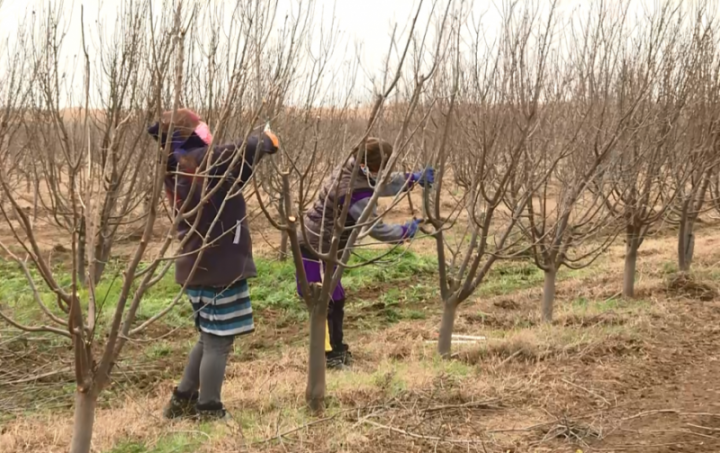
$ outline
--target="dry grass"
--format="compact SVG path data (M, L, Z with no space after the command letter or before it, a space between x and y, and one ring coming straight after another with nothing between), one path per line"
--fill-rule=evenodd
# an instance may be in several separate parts
M718 294L717 288L705 282L699 281L691 275L684 273L680 273L671 277L668 283L667 292L672 297L685 297L702 301L710 301L716 298Z
M615 247L591 270L564 273L559 284L555 323L547 325L538 320L540 289L534 286L506 294L470 301L461 308L456 328L459 333L486 335L487 341L479 346L456 345L456 360L440 361L427 341L435 338L439 319L434 312L425 319L402 321L380 330L348 332L356 361L352 371L328 373L328 407L323 417L311 417L303 405L307 353L302 345L257 352L252 361L231 362L223 395L233 419L227 423L168 422L158 417L174 382L168 379L140 392L129 383L115 385L113 395L98 412L93 451L111 453L245 451L331 451L336 452L395 451L449 451L526 452L591 450L638 451L639 445L667 444L675 447L641 448L645 451L692 451L698 439L705 442L703 451L713 451L720 443L714 431L691 429L688 424L713 428L720 418L694 415L720 413L716 378L720 366L710 359L720 345L720 329L715 327L720 311L716 298L702 296L715 288L707 281L720 257L711 246L720 236L709 230L698 233L696 268L695 280L673 279L674 237L649 239L639 262L638 301L625 301L617 297L622 269L622 247ZM60 452L66 450L71 434L70 410L32 412L1 427L0 452ZM241 352L252 340L246 338L236 346ZM674 409L675 416L653 411Z

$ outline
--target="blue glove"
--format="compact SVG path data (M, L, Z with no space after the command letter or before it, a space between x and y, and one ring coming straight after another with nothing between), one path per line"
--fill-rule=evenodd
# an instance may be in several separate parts
M413 184L417 183L426 188L431 186L435 181L433 168L429 167L421 171L415 172L411 174L410 180Z
M403 227L404 231L405 229L404 239L409 239L413 238L416 234L419 228L419 225L420 221L416 219L415 219L408 221Z

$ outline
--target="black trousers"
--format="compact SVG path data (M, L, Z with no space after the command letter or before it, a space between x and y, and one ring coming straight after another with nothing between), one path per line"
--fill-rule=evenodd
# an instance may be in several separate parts
M328 307L327 320L331 347L334 352L347 350L347 346L343 342L343 331L344 311L345 299L335 301L330 300Z

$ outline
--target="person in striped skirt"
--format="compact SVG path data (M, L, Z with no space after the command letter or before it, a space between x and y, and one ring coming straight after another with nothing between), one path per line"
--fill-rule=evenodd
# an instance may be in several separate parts
M222 418L227 414L220 398L227 362L235 337L254 332L253 315L247 280L257 275L253 259L251 238L246 217L246 203L241 192L244 185L252 175L254 166L264 156L278 151L278 139L269 129L234 143L210 147L212 137L208 127L194 111L180 108L172 121L174 133L167 144L172 112L165 112L160 120L147 131L169 151L165 183L166 193L177 214L194 212L178 225L179 239L184 242L175 266L175 281L184 287L193 309L195 324L199 332L199 339L189 355L182 379L174 391L163 413L168 418L198 416L205 418ZM202 202L199 210L193 211ZM208 187L203 191L204 182Z

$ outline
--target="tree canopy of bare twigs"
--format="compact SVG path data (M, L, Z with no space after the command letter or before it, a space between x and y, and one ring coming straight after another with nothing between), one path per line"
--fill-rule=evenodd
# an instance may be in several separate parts
M277 11L275 6L241 1L231 13L231 22L214 6L179 2L174 8L157 11L150 2L139 0L121 5L113 33L109 37L99 22L94 34L81 9L82 43L74 76L83 75L81 84L65 73L63 9L50 6L28 20L27 33L10 50L16 64L8 64L0 132L4 170L0 175L0 211L15 243L0 242L3 253L23 270L45 322L34 325L19 324L0 304L0 317L21 330L55 333L72 340L77 388L72 452L89 452L98 394L111 383L111 373L127 341L169 311L182 298L183 287L165 309L136 326L136 318L143 295L167 274L180 254L170 251L179 224L197 232L203 211L213 209L215 226L228 201L242 190L243 155L248 136L261 124L268 99L276 99L293 73L297 58L296 51L279 49L277 58L258 68L259 57L271 46L271 18ZM232 154L197 163L188 196L178 204L177 197L161 201L168 179L186 177L178 168L168 168L170 140L164 147L154 144L147 133L148 126L162 117L172 137L178 107L197 104L210 123L214 138L208 149L230 137L236 145ZM71 283L59 279L64 266L58 267L42 247L38 235L40 225L54 224L69 234ZM108 301L96 286L108 265L114 244L129 237L134 241L133 251L115 275L122 284L116 300ZM309 12L303 9L287 23L284 39L308 26ZM197 61L196 56L208 41L196 39L206 33L206 26L213 30L208 59ZM196 272L203 254L215 246L209 235L203 237L191 275ZM167 231L155 249L150 247L156 227ZM57 298L52 306L41 296L41 287L47 287ZM181 250L193 234L189 233L180 242ZM216 195L222 187L226 198L220 201ZM24 191L23 180L28 181L30 197Z
M710 0L681 5L669 0L638 16L630 15L630 3L594 2L582 17L554 2L504 1L495 6L501 20L489 27L477 6L467 0L417 1L406 21L391 28L385 53L372 52L381 69L365 68L357 48L342 39L336 18L319 23L316 2L292 1L285 12L273 1L200 2L189 0L158 5L148 0L133 0L120 4L114 26L86 19L88 12L80 8L81 44L73 50L66 40L66 13L62 2L39 8L0 49L0 220L7 233L0 240L2 255L23 271L42 319L31 326L20 323L0 300L0 318L20 330L52 333L72 341L77 385L73 452L89 452L96 404L126 343L175 308L184 296L184 284L162 310L139 322L138 311L144 295L172 269L192 234L175 241L179 228L196 233L203 213L214 212L213 228L231 199L242 194L250 201L247 218L261 216L281 235L279 257L293 259L303 300L310 314L307 401L312 410L322 409L325 395L325 322L331 293L349 267L373 264L377 259L350 265L353 247L376 245L369 239L391 210L409 199L409 184L391 197L390 208L376 215L379 197L385 195L394 172L431 166L436 170L434 184L423 188L421 206L410 205L422 218L422 233L412 240L434 241L438 262L438 288L443 309L438 346L439 355L450 358L454 325L459 306L476 292L498 260L530 256L545 275L542 316L552 319L558 269L588 266L622 234L626 244L623 295L633 297L638 251L646 237L667 223L678 226L678 262L681 272L690 270L697 221L704 212L720 206L720 76L717 15ZM362 176L360 158L370 137L383 138L394 150L373 186L365 210L348 224L351 189L332 200L326 248L313 246L303 217L327 187L336 188L343 165L353 181ZM169 161L169 146L150 139L147 126L161 119L171 137L181 107L197 111L213 133L210 146L231 142L233 152L205 158L189 173ZM243 150L250 136L269 126L280 136L280 151L274 158L247 164ZM120 293L110 302L97 288L109 271L120 281ZM322 282L310 282L302 265L307 253L323 264ZM164 196L169 182L191 180L185 200ZM43 243L42 228L49 228L64 242L53 253ZM194 254L201 258L218 244L206 234ZM115 250L129 245L130 251L122 261ZM52 304L42 297L43 289L53 295ZM190 273L200 272L198 258Z
M455 31L452 52L444 76L437 83L444 83L444 101L438 103L439 120L426 133L435 139L425 144L438 168L434 191L426 191L425 216L432 227L438 255L440 294L444 305L438 348L440 355L450 356L452 333L458 306L469 297L484 280L493 264L515 241L513 236L518 219L529 198L530 193L517 193L512 204L506 203L508 191L512 190L512 176L528 163L523 158L529 139L535 135L539 126L539 111L547 76L547 67L555 22L554 7L544 13L537 8L505 2L501 27L495 42L483 40L483 31L476 22L468 29L472 37L469 51L465 51L460 38L461 28ZM449 190L452 177L460 192L451 208L445 212L441 198L444 190ZM450 236L445 230L456 222L461 224L460 233Z
M526 238L535 262L545 274L542 310L544 320L552 320L556 275L561 265L576 269L589 265L614 241L617 231L615 219L624 218L631 222L632 200L623 197L633 198L640 175L646 175L638 165L663 163L659 154L653 159L632 155L636 150L623 149L625 143L636 140L643 127L650 122L648 107L661 68L667 68L667 60L674 58L676 19L670 9L662 9L658 15L650 18L635 40L628 39L627 10L623 8L616 11L597 4L586 19L570 30L572 46L567 63L563 63L553 72L563 77L548 90L548 102L542 108L543 123L537 134L528 144L539 148L528 150L527 159L539 159L532 173L514 175L519 184L534 186L535 193L519 223L519 229ZM656 202L648 212L638 213L646 216L643 222L652 223ZM639 232L634 223L627 239L635 241ZM647 198L658 193L645 191ZM616 16L618 20L610 21L602 19ZM634 276L634 262L629 264ZM635 255L639 245L633 244ZM657 188L651 183L647 190ZM630 162L636 167L627 168Z
M324 341L327 306L331 295L346 268L355 242L367 236L375 224L382 221L382 217L372 218L378 200L388 183L397 162L407 155L414 138L427 120L421 105L431 105L425 85L433 76L443 54L451 2L419 2L407 32L403 35L396 29L392 36L383 72L376 82L375 99L367 117L354 110L346 101L352 98L353 83L348 84L348 93L343 102L324 109L311 108L318 102L317 82L311 78L306 87L306 113L295 119L286 118L283 124L288 127L284 133L288 137L281 158L272 162L274 177L268 177L265 189L269 191L270 203L263 202L262 190L258 190L258 199L270 223L287 238L298 275L299 287L310 314L310 347L306 401L315 411L323 407L325 392L325 366ZM353 182L345 195L327 203L333 203L333 217L326 228L332 235L328 249L314 248L303 223L303 215L318 193L318 182L325 180L332 186L338 184L339 173L334 168L351 165L353 181L359 174L361 161L355 151L364 149L366 139L372 134L390 142L394 150L375 186L368 204L351 227L347 222ZM301 241L322 264L325 270L322 284L310 283L304 270ZM332 45L321 43L318 57L313 62L311 77L320 77ZM423 7L431 10L428 24L418 24ZM435 23L436 27L434 39L428 35ZM388 100L392 98L395 102L389 108ZM394 205L403 198L396 196ZM282 117L273 124L281 124Z
M678 225L678 269L684 272L689 271L692 263L695 240L695 226L700 216L706 209L706 202L711 193L711 182L718 165L718 85L718 63L717 18L710 4L703 3L691 18L690 28L682 34L682 46L679 50L683 52L681 77L687 80L679 83L680 88L687 85L687 95L675 99L683 101L683 111L680 116L680 129L677 145L669 151L668 171L671 176L670 192L673 197L666 212L668 221Z

